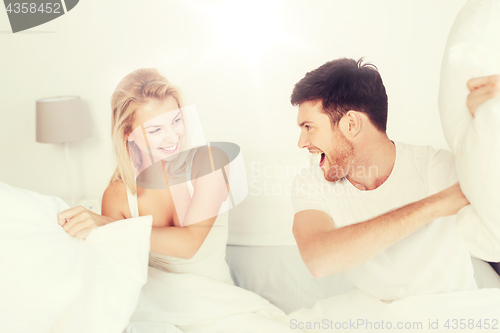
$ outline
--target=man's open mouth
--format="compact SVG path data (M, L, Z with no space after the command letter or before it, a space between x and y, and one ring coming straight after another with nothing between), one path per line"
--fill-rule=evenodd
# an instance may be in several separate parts
M322 167L325 161L325 153L322 152L321 155L321 157L319 165L320 169Z
M322 167L325 161L326 156L325 153L320 150L310 150L309 152L315 156L319 154L321 154L321 158L320 160L319 167Z

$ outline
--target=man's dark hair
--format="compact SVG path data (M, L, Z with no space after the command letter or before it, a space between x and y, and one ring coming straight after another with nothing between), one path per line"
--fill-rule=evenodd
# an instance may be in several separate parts
M382 132L386 133L387 114L388 104L386 91L376 66L368 63L362 64L363 58L357 61L353 59L343 58L328 62L316 69L306 74L294 87L291 97L291 105L297 105L309 101L321 101L323 110L330 118L333 127L337 126L339 121L349 110L353 110L365 113L376 128Z

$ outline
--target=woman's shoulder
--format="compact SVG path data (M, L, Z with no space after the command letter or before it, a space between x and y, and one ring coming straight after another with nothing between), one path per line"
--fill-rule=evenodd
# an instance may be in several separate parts
M124 182L120 178L110 183L106 189L103 194L102 203L102 215L122 219L131 217L130 210L128 204L127 192L127 188Z

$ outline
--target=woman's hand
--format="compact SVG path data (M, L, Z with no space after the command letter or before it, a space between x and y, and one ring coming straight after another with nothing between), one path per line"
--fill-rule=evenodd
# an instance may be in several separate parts
M99 226L101 226L111 222L116 221L116 219L100 215L89 210L82 206L77 206L64 211L58 214L58 222L63 228L67 232L71 235L76 237L80 239L86 238L90 232Z
M479 77L471 79L467 83L470 92L467 98L467 105L472 116L474 117L476 109L482 104L488 100L500 96L500 75L493 75L491 76Z

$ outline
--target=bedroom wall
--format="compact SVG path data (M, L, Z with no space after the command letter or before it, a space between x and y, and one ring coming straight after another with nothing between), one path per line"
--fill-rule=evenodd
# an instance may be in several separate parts
M437 107L437 94L440 64L448 32L455 17L465 0L400 0L230 1L174 0L112 1L82 0L74 9L58 19L23 32L12 34L6 12L0 9L0 181L16 186L62 197L69 198L63 146L37 143L35 139L35 99L57 95L80 95L93 122L93 136L84 141L72 144L70 151L77 198L100 198L115 167L110 138L110 97L118 81L129 72L140 67L155 67L184 90L190 102L197 106L206 137L210 141L230 141L239 144L244 150L295 151L299 132L295 123L296 109L289 104L289 97L294 84L307 72L330 60L341 57L364 58L378 66L389 95L389 136L394 140L445 148Z

